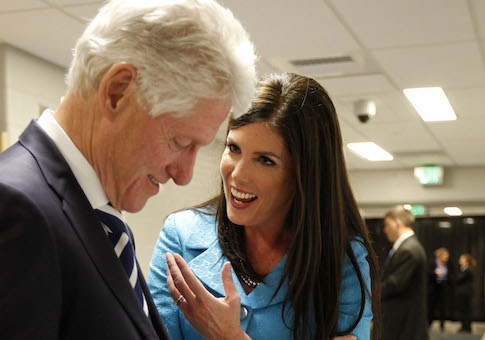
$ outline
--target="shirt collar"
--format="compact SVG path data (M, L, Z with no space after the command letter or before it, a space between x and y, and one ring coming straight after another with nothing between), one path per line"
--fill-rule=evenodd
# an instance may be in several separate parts
M67 134L54 118L52 110L46 109L37 122L54 142L58 148L71 169L76 179L94 210L104 206L109 202L108 198L98 177L92 166L75 145Z
M415 234L413 230L411 230L402 234L394 243L392 248L394 249L394 252L398 250L398 249L404 241Z

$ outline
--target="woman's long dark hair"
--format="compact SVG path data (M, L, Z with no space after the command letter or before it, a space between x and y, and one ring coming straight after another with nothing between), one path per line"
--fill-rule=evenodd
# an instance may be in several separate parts
M350 244L352 237L359 236L367 250L372 282L372 306L374 317L374 334L379 329L379 279L377 259L369 238L367 229L361 217L349 183L344 157L342 139L335 108L327 93L319 83L312 79L294 74L272 74L263 78L259 83L257 94L249 111L239 118L230 120L228 130L259 122L265 122L282 136L292 157L296 187L296 193L286 221L292 238L287 253L287 260L278 289L287 278L288 284L282 315L283 321L290 307L295 314L291 328L294 339L329 339L342 334L347 334L355 327L362 316L366 298L369 294ZM231 262L237 273L241 268L241 263L245 264L244 272L254 274L246 255L243 228L232 223L227 216L225 196L222 190L220 196L206 203L217 207L218 239L223 252ZM360 281L361 301L360 315L353 326L344 332L337 333L338 311L343 266L346 253L354 267Z

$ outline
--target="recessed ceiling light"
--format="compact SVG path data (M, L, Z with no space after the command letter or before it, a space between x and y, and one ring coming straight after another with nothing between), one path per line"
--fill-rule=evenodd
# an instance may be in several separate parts
M346 146L355 153L362 157L371 161L389 161L393 160L393 156L389 153L374 143L372 142L364 142L360 143L350 143Z
M430 87L426 88L412 88L402 90L415 109L424 121L443 121L456 120L457 118L455 113L444 92L441 87Z
M462 214L462 210L457 207L445 207L444 210L445 213L450 216L461 216Z

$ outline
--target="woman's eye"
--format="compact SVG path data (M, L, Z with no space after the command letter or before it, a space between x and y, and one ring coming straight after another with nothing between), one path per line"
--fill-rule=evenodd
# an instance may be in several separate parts
M260 159L261 163L265 165L271 166L277 164L274 161L269 158L265 156L261 156Z

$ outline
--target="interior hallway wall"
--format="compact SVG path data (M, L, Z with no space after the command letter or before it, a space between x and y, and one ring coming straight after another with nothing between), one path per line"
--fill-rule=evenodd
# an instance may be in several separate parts
M0 60L3 60L4 72L0 72L1 77L0 84L0 90L2 94L0 98L0 105L3 97L3 110L0 108L1 120L0 128L7 133L7 144L11 145L15 143L21 133L33 118L38 118L43 108L49 107L53 109L57 108L61 97L66 93L66 86L64 80L64 69L58 66L22 51L6 44L2 44L0 50L1 57Z

